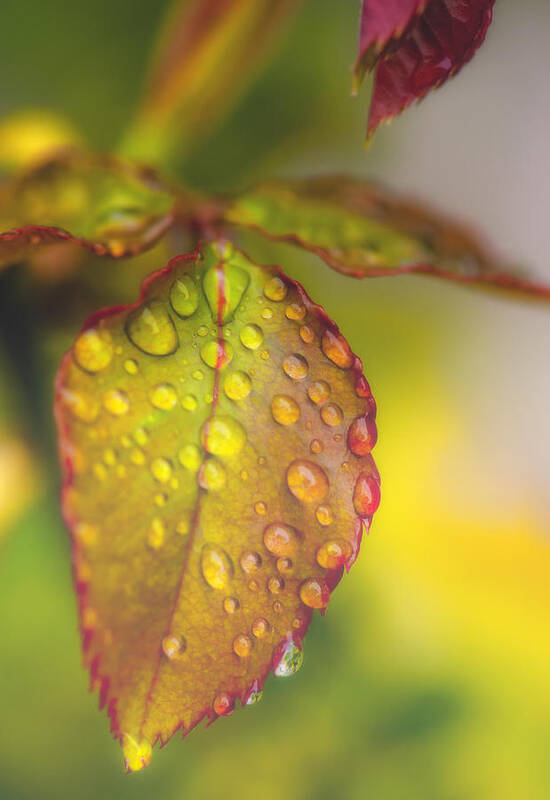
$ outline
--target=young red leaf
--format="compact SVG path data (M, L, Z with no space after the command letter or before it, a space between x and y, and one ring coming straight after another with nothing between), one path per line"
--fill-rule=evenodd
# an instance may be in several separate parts
M63 243L69 246L85 246L97 255L116 257L133 255L153 245L173 222L174 195L162 186L150 171L136 168L116 159L74 151L69 151L50 160L19 176L2 188L0 195L0 267L31 257L37 246Z
M355 69L356 85L360 82L365 72L374 69L375 73L368 123L369 138L381 122L392 119L415 100L419 99L457 73L472 57L483 42L492 19L493 0L388 0L363 0L359 53Z
M440 214L362 181L335 177L293 181L276 181L263 184L230 202L224 214L225 222L252 229L272 239L290 242L316 254L337 271L358 278L408 273L422 273L463 283L550 299L550 288L502 269L471 232Z
M379 502L379 477L370 453L376 440L375 405L359 361L333 323L299 286L275 268L257 266L225 242L206 245L198 255L177 258L145 283L139 303L98 313L89 321L62 363L57 381L56 410L64 472L63 511L73 539L74 569L79 600L85 661L110 715L114 734L122 741L128 770L139 769L149 761L154 743L165 743L178 728L186 735L201 719L230 714L238 698L243 704L255 701L268 673L291 674L301 663L301 643L315 608L323 610L343 571L356 557L364 525L368 527Z

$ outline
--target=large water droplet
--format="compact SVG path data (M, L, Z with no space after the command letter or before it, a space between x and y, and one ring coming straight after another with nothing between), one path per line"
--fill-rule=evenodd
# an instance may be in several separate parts
M368 455L376 443L377 439L377 430L375 421L367 414L356 417L351 424L348 431L348 446L352 453L357 456L363 456Z
M343 369L347 369L351 367L353 363L353 355L348 344L341 334L327 328L323 334L321 342L322 349L324 353L334 364Z
M250 689L245 701L245 705L252 705L257 703L261 700L263 692L259 689L257 680L255 681Z
M294 302L287 306L285 313L286 317L291 320L300 321L304 319L306 315L306 310L304 306L298 303Z
M303 661L303 653L291 639L284 642L275 652L273 662L273 669L275 677L287 677L296 673L302 665Z
M361 473L358 478L354 487L353 500L355 511L362 518L373 515L379 507L380 499L380 487L378 481L371 475L367 473Z
M212 340L205 343L200 350L200 354L202 359L206 365L214 369L221 369L228 365L233 360L233 349L230 343L224 340Z
M248 375L240 370L227 375L224 381L224 391L229 398L233 400L241 400L248 396L252 387L251 381Z
M174 282L170 291L170 302L173 309L181 318L186 318L192 315L196 311L199 301L199 290L195 280L189 275L183 275Z
M319 565L324 568L331 569L335 569L341 567L348 559L351 556L352 548L349 542L341 538L324 542L317 551L316 558Z
M103 400L103 404L107 411L114 416L121 416L127 413L129 406L129 401L128 397L124 391L117 389L113 389L105 393Z
M172 385L167 383L163 383L156 386L150 393L150 403L156 408L160 410L169 410L175 407L177 403L177 395L176 391Z
M248 349L253 350L257 349L263 343L263 333L261 327L255 324L246 324L241 330L239 335L241 343Z
M308 372L309 366L307 361L301 354L291 354L284 359L283 364L283 370L288 376L294 380L301 380L305 378Z
M329 601L330 597L330 590L325 580L314 578L309 578L302 583L299 590L300 598L304 604L311 608L320 609L325 608Z
M147 354L159 356L167 355L174 352L178 346L178 338L174 324L163 303L158 300L153 300L131 312L127 318L125 327L128 338L134 345Z
M281 425L289 425L294 423L300 418L300 408L294 399L287 395L275 395L272 400L271 406L273 418Z
M228 585L234 573L233 564L228 554L222 548L217 545L208 543L203 546L201 553L201 571L204 578L208 585L215 589L225 589Z
M212 313L212 317L217 324L224 324L232 318L235 311L241 302L250 280L249 274L244 270L236 266L224 262L208 269L203 278L203 289Z
M299 539L296 530L292 527L283 523L272 523L265 528L263 536L264 544L268 551L277 556L287 556L292 555L297 551L299 544Z
M171 461L163 457L157 457L150 463L150 469L153 476L156 480L162 483L167 483L172 476L172 466Z
M227 692L220 692L215 698L213 704L213 709L216 714L220 716L227 716L233 712L235 707L235 700L233 696Z
M207 420L202 427L201 434L202 443L205 449L210 453L214 455L227 456L233 456L240 452L246 441L246 434L244 429L241 424L231 417L230 416L215 416Z
M276 276L270 279L269 279L264 288L264 293L267 298L275 302L279 302L283 300L287 293L287 287L283 280L279 277Z
M308 388L308 395L312 402L319 404L325 403L328 399L330 395L330 387L328 383L324 381L314 381Z
M188 444L181 448L178 454L178 458L183 467L192 471L198 471L202 461L202 455L200 450L195 444Z
M329 427L335 427L341 424L343 420L343 413L340 407L333 403L328 403L322 407L320 413L322 421Z
M288 468L286 478L288 487L291 492L297 499L307 503L321 502L327 494L329 487L328 479L322 468L312 462L305 460L294 460Z
M199 485L203 488L209 490L219 490L225 485L227 477L223 466L216 458L210 458L205 461L199 471L198 478Z
M79 366L86 371L94 374L108 366L112 359L114 350L112 338L108 330L94 328L90 328L82 333L76 340L73 351L74 359Z
M252 644L249 636L245 634L239 634L233 641L233 650L238 656L242 658L246 658L250 656Z

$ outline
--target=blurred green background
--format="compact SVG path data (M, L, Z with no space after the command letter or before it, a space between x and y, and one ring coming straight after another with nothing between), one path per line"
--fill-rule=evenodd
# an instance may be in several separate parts
M116 291L135 297L140 276L161 256L156 252L113 273L113 264L88 264L85 301L73 288L53 298L47 286L32 287L26 275L9 271L0 282L0 638L1 646L0 800L99 798L356 800L542 800L550 797L550 563L548 477L550 470L549 378L550 320L547 310L412 276L355 283L285 246L269 246L251 237L246 246L254 258L278 263L327 308L362 359L378 403L380 440L374 452L383 480L383 503L356 566L339 587L325 619L315 619L305 644L305 665L293 679L268 681L262 703L194 731L185 742L174 741L141 773L124 777L120 755L81 668L67 538L57 508L58 477L50 406L56 362L91 308L109 302ZM460 76L380 133L368 153L362 149L367 96L349 97L357 32L359 0L309 0L273 61L224 124L201 139L182 167L182 175L200 189L236 189L264 176L343 171L380 178L392 186L416 194L484 230L501 254L549 279L547 235L550 196L549 7L546 0L499 0L486 45ZM116 147L138 99L153 36L167 4L158 0L79 0L3 0L0 30L0 116L28 107L50 107L68 117L94 149Z

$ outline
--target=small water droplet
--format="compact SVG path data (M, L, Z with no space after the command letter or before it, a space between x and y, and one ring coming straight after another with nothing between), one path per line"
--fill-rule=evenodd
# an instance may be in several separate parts
M306 315L306 310L304 306L298 303L293 302L286 307L285 313L286 317L291 320L299 321L304 319Z
M154 478L161 483L165 483L169 481L172 476L172 466L171 461L163 457L157 457L150 463L150 470Z
M258 682L255 680L247 696L245 701L245 705L252 705L257 703L261 700L263 692L258 688Z
M348 434L348 446L352 453L358 457L368 455L376 443L377 439L377 431L375 421L367 414L356 417L349 427Z
M177 395L176 391L172 385L168 383L163 383L158 385L151 391L149 399L152 405L159 410L169 410L175 407L177 403Z
M324 381L314 381L308 388L308 395L312 402L318 405L324 403L328 400L330 393L330 387L328 383Z
M158 356L167 355L174 352L178 346L178 338L174 324L163 303L158 300L153 300L130 313L127 318L125 327L128 338L139 349L148 354Z
M208 326L204 325L201 325L197 330L197 335L200 337L205 337L208 333Z
M269 622L263 617L259 617L253 622L252 627L252 632L255 637L259 639L265 638L271 631L271 626Z
M225 597L223 603L223 607L225 612L230 615L234 613L238 610L240 606L239 602L236 598L232 597Z
M260 585L258 581L254 579L249 582L248 587L250 591L255 592L259 591L260 587Z
M323 445L321 441L317 439L313 439L310 444L310 451L315 454L320 454L323 450Z
M284 609L284 607L282 603L278 600L277 600L273 602L272 608L275 613L280 614Z
M192 471L197 471L200 467L202 460L201 452L197 446L193 444L188 444L179 450L178 454L178 458L183 467Z
M292 527L283 523L271 523L265 528L263 536L264 545L268 551L277 556L286 556L293 555L297 550L299 546L299 539L296 530Z
M357 514L362 518L373 515L379 507L380 499L380 487L378 482L373 476L366 473L361 473L357 479L354 489L353 498L354 507Z
M321 408L320 415L323 422L330 427L335 427L341 424L343 420L343 413L340 407L333 403L328 403Z
M130 405L128 397L124 391L117 389L107 391L103 398L103 404L107 411L114 416L121 416L127 413Z
M291 397L287 395L275 395L272 400L271 407L273 417L275 421L282 425L289 425L294 423L300 418L300 409L296 401Z
M312 462L304 460L295 460L290 465L287 470L286 478L288 487L291 492L298 500L308 503L318 502L322 501L328 492L329 486L328 479L322 468Z
M282 557L277 559L276 566L278 571L282 574L288 574L292 571L293 567L293 563L291 559L286 557Z
M135 359L126 359L124 363L124 368L126 372L130 375L135 375L139 372L139 368L138 363Z
M147 431L143 428L137 428L133 435L134 440L138 445L143 446L147 443L148 439L148 435Z
M267 512L267 506L265 502L259 501L254 504L254 509L257 514L261 515L265 515Z
M207 341L201 348L200 353L202 359L206 365L214 369L222 369L232 361L233 357L233 349L230 343L223 340Z
M263 333L261 328L255 324L246 324L241 330L239 336L241 342L247 349L254 350L258 348L263 343Z
M224 381L224 391L229 398L233 400L241 400L248 396L252 387L251 381L248 375L240 370L227 375Z
M314 578L309 578L302 583L299 590L300 598L305 605L311 608L319 609L327 607L330 597L330 590L325 580Z
M239 634L233 641L233 649L236 654L237 655L242 658L246 658L250 656L252 644L250 638L245 634Z
M246 441L246 434L242 425L231 417L221 415L212 417L203 424L201 431L201 440L204 447L208 452L214 455L227 456L233 456L239 453L242 449Z
M233 696L226 692L220 692L215 698L213 704L213 711L219 716L228 716L234 711L235 705L235 701Z
M198 479L199 484L202 488L215 491L220 489L226 484L226 474L223 465L215 458L208 458L199 470Z
M108 330L95 328L91 328L80 334L75 343L73 351L74 359L79 366L84 370L91 373L96 373L108 366L112 359L113 355L113 343L111 335Z
M112 466L116 463L117 457L116 452L111 448L106 448L103 453L103 459L104 463L108 466Z
M275 302L279 302L283 300L287 293L287 289L286 285L282 279L275 276L267 282L264 288L264 293L267 298Z
M192 374L193 379L199 381L203 380L204 376L204 374L200 369L196 369Z
M300 327L299 333L300 337L305 344L310 344L314 341L315 335L313 330L309 325L304 325Z
M353 363L353 355L347 342L340 333L327 329L323 334L321 342L321 346L324 353L332 362L342 369L347 369L351 367Z
M148 545L154 550L158 550L163 546L165 539L165 527L162 519L157 517L152 520L147 536Z
M192 394L187 394L181 399L181 404L182 408L188 411L193 411L197 409L198 403L196 396Z
M265 361L266 359L267 361L270 357L270 354L269 350L265 349L260 352L260 358Z
M134 465L138 466L142 466L146 462L146 458L145 454L141 449L137 448L133 448L130 454L130 460Z
M330 506L326 505L320 505L316 510L316 517L319 523L323 526L328 526L332 523L334 518L332 510Z
M264 308L261 314L262 318L268 320L272 319L273 315L273 311L269 308Z
M186 642L182 637L174 635L167 635L162 640L162 649L166 657L171 660L174 660L181 656L186 647Z
M170 302L173 309L179 317L184 318L190 317L197 309L199 302L199 290L195 280L189 275L183 275L174 281L170 290Z
M178 534L182 536L186 536L189 532L191 527L191 520L190 516L188 517L183 517L177 522L175 530Z
M261 558L259 554L253 551L245 551L242 555L240 559L240 564L243 571L248 574L251 574L258 570L261 566L262 562Z
M273 665L273 669L275 677L287 677L296 673L302 665L303 661L303 653L290 638L281 644L274 654Z
M204 578L208 585L215 589L223 589L227 587L234 573L233 564L228 554L222 548L217 545L208 543L203 546L201 553L201 571Z
M316 552L316 558L319 565L324 568L331 569L335 569L343 566L350 556L352 552L352 548L349 542L341 538L324 542Z
M305 378L308 372L309 366L307 361L301 354L291 354L284 359L283 364L283 370L288 376L294 380L301 380Z
M284 588L284 580L280 577L274 576L269 578L267 586L269 591L273 594L277 594L281 592Z

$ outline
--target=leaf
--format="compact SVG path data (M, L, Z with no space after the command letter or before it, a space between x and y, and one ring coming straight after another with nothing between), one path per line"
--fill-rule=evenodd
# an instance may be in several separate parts
M277 181L267 182L230 202L223 216L226 222L253 230L272 239L289 242L316 254L337 271L358 278L418 272L463 283L546 299L550 298L550 287L515 275L503 269L467 229L424 207L362 181L348 178L327 177L293 181Z
M302 0L181 0L175 2L163 28L142 105L122 147L123 152L132 157L156 163L169 162L176 152L180 155L193 147L227 112L258 73L261 66L270 54L291 15L296 12Z
M68 120L49 110L35 109L24 109L16 112L3 119L0 123L0 171L12 172L43 160L62 148L81 146L81 137Z
M76 585L79 598L85 662L109 712L115 736L122 741L128 770L139 769L148 762L155 742L165 743L177 729L186 734L201 720L231 713L237 701L254 703L272 666L278 676L293 673L301 662L301 641L316 607L323 610L344 569L355 561L364 525L368 528L379 501L379 479L370 451L376 440L375 405L359 361L335 326L301 288L275 268L257 266L226 242L207 244L198 255L178 257L144 283L140 301L133 306L106 310L91 318L63 362L57 379L56 412L64 471L63 512L72 534Z
M172 193L161 186L150 171L139 169L109 157L97 156L75 151L60 155L19 176L0 190L0 239L0 267L32 257L37 247L50 245L83 246L97 255L117 258L136 254L153 245L172 223L174 200Z
M456 73L471 59L483 42L492 19L493 0L390 0L363 0L360 35L359 53L355 68L356 89L366 71L375 70L374 83L368 122L369 139L379 124L396 116L414 101L423 97L432 89L439 86Z

